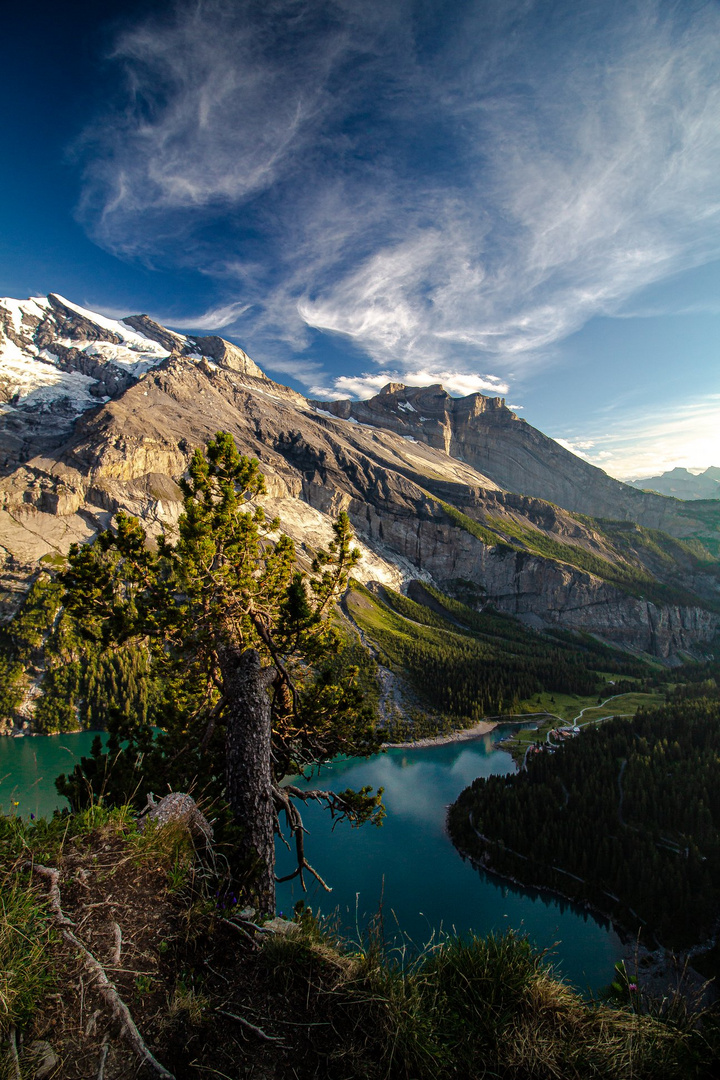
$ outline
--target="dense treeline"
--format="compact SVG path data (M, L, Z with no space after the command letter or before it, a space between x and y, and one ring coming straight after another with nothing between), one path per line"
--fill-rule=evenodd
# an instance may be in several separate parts
M474 721L484 716L517 711L523 703L544 691L570 693L586 696L598 693L604 682L595 669L641 676L647 672L647 666L600 644L586 650L583 642L540 634L527 630L514 619L491 610L478 612L428 586L421 586L433 608L388 589L383 591L382 601L358 586L348 603L354 617L379 646L388 665L404 673L427 705L444 713Z
M116 720L131 718L136 722L146 724L153 691L150 683L147 650L132 643L109 650L79 635L75 621L62 608L63 585L49 575L43 573L34 583L20 612L6 629L0 647L0 710L7 715L17 708L22 697L22 677L25 673L38 690L34 712L34 728L41 733L72 731L79 729L106 729Z
M76 620L62 606L63 586L57 579L44 572L34 583L19 614L4 628L0 642L0 717L12 715L20 704L28 684L35 687L33 728L42 734L80 730L106 730L111 733L110 751L116 750L121 738L132 730L143 729L149 741L153 727L166 727L170 721L189 719L202 712L204 691L189 668L179 680L171 671L151 670L149 651L141 640L109 646L82 633ZM326 679L337 682L351 672L364 700L375 707L378 699L377 664L360 642L348 638L325 665Z
M672 675L674 685L668 692L668 701L675 702L700 697L712 698L717 699L720 695L720 659L712 658L701 665L695 664L686 664L674 669ZM715 658L720 652L720 640L716 639L711 647Z
M577 664L601 669L606 672L647 679L651 677L648 664L618 649L600 642L589 634L563 630L547 630L542 634L529 630L519 621L488 606L481 610L462 602L459 598L449 596L427 583L413 582L411 587L423 606L430 606L444 616L445 620L451 620L489 642L500 640L515 643L515 652L533 653L549 639L562 643L565 652ZM392 599L400 595L392 593Z
M450 811L448 821L452 839L459 848L527 884L546 885L575 898L590 901L628 924L646 924L665 944L684 945L704 939L720 913L720 701L700 698L637 714L631 721L617 718L560 747L553 755L544 751L531 757L525 770L508 777L479 778L463 792Z

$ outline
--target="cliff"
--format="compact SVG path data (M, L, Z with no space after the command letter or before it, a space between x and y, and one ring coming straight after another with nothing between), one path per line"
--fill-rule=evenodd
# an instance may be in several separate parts
M0 414L3 474L0 478L0 583L5 614L13 610L31 567L64 554L72 542L90 540L121 508L141 518L151 533L173 528L182 505L178 483L193 451L218 430L231 431L242 453L257 457L267 480L269 508L301 546L327 542L333 515L347 509L364 551L359 577L397 587L419 576L439 583L462 577L477 583L491 604L534 625L584 630L664 659L707 647L720 622L719 568L707 545L720 537L720 508L709 516L704 507L633 490L580 460L514 415L498 397L451 398L440 386L409 388L392 383L368 402L316 402L270 380L240 348L217 337L184 338L140 315L118 322L94 315L52 295L30 301L0 301L0 376L6 391Z

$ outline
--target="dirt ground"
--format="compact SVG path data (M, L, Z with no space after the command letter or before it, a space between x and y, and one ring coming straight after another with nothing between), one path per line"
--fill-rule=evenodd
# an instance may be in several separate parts
M124 836L100 832L73 840L57 865L62 912L73 924L69 929L102 967L131 1014L140 1035L160 1066L179 1080L191 1077L303 1078L334 1075L331 1064L339 1045L339 1034L327 1019L319 1019L305 978L300 991L290 971L279 968L271 956L275 936L293 931L293 925L278 921L276 930L258 934L247 921L240 922L233 896L209 896L177 869L139 858L128 849ZM143 1064L82 954L56 930L47 963L57 974L19 1048L23 1078L35 1074L38 1043L47 1043L57 1059L46 1080L113 1080L164 1075L150 1064ZM337 961L329 956L317 969L317 988L330 987L338 974ZM37 872L43 889L50 891L50 882Z

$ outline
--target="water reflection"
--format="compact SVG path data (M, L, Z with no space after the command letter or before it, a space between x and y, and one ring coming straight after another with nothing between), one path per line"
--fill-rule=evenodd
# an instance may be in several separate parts
M332 830L326 815L318 807L307 807L303 815L310 831L306 841L307 856L334 888L330 895L313 885L305 897L296 881L279 887L279 906L288 913L300 897L327 914L334 913L347 934L354 936L382 909L387 937L398 943L402 932L420 947L442 928L448 932L485 934L510 927L527 932L541 948L551 948L561 940L557 952L563 970L579 987L596 989L608 982L620 946L611 928L596 921L587 911L544 892L523 889L475 868L457 854L444 830L447 807L475 777L515 771L511 757L496 746L502 731L476 741L412 750L395 750L367 761L352 759L326 766L312 786L359 788L367 784L385 787L386 821L382 828L351 829L345 822ZM279 851L280 874L292 869L292 860L285 851Z
M0 812L7 813L13 812L27 819L32 814L36 816L51 816L54 810L69 807L68 801L57 794L54 784L55 778L62 773L69 773L81 757L89 755L93 741L98 733L90 731L44 736L0 737Z
M346 934L352 938L382 907L386 929L395 940L411 939L420 947L439 931L482 934L511 927L526 931L543 949L562 942L556 951L564 972L581 988L597 989L608 982L621 947L611 929L597 921L584 910L541 891L523 889L478 870L458 855L444 832L446 809L475 777L513 771L512 758L496 746L502 730L479 740L436 747L392 751L366 761L351 759L324 767L318 782L336 789L385 786L388 815L383 828L352 829L346 822L332 831L328 815L319 807L308 806L303 816L310 832L305 845L310 860L334 888L329 895L314 886L306 897L295 881L278 888L278 907L288 913L300 897L329 915L335 911ZM70 735L18 739L0 738L0 810L45 816L66 802L55 793L52 779L89 752L95 733L84 732ZM278 848L279 874L287 873L293 866L287 851Z

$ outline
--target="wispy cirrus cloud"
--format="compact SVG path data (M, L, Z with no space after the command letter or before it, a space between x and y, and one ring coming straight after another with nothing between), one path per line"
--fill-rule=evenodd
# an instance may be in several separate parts
M203 313L194 316L190 315L174 317L171 320L176 327L200 330L206 329L219 330L235 323L246 313L250 305L242 301L237 301L209 309Z
M720 394L714 393L701 400L684 400L662 409L654 408L652 413L636 411L633 417L612 420L603 427L583 431L582 435L557 440L569 450L603 469L618 479L634 479L658 474L678 466L696 470L706 462L720 462Z
M179 3L164 17L150 19L126 30L118 37L112 57L125 75L117 101L86 130L76 149L85 159L85 182L78 214L97 241L120 254L157 256L157 242L190 237L208 212L220 215L270 186L285 172L289 160L311 142L318 119L330 105L322 74L331 62L332 36L313 57L313 77L308 79L306 57L289 55L258 22L246 17L253 5L240 7L224 0L201 0L197 3ZM311 23L309 10L289 0L271 0L263 7L267 24L288 22L294 14Z
M437 4L286 0L261 5L202 0L125 31L113 56L126 76L116 104L84 135L85 185L78 214L97 242L126 257L197 266L217 282L219 303L193 326L232 331L260 360L299 365L315 387L363 394L390 370L409 383L417 372L445 372L455 385L505 385L510 375L546 361L554 345L598 313L615 313L641 288L720 255L720 10L717 5L653 0L458 5L452 14ZM317 380L312 345L317 332L363 352L382 372Z

